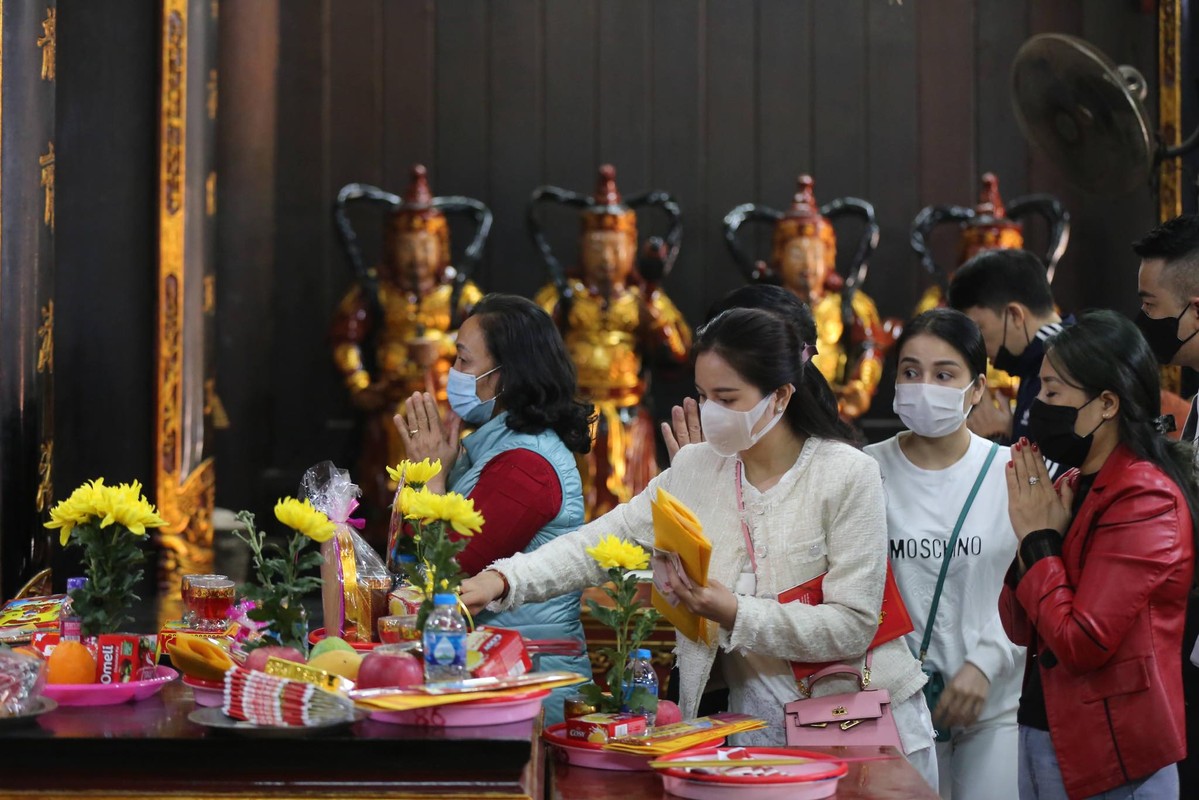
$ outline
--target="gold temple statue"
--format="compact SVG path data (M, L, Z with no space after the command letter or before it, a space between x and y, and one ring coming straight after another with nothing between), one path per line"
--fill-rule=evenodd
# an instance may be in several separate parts
M940 224L957 223L960 229L954 269L984 250L997 249L1019 249L1025 246L1023 228L1020 219L1030 214L1042 216L1048 227L1048 246L1043 260L1050 283L1069 242L1069 214L1057 199L1047 194L1026 195L1005 206L999 191L997 175L986 173L982 176L978 204L973 208L957 206L929 206L920 211L912 224L911 245L919 257L922 265L935 282L920 297L914 315L944 305L946 288L952 277L953 269L945 270L935 262L930 242L932 230Z
M445 382L454 357L456 328L482 296L468 276L479 258L491 227L492 214L480 201L462 197L432 197L425 168L418 164L412 168L410 187L403 198L360 183L343 186L336 201L335 216L341 242L358 280L336 309L330 335L335 364L342 374L353 405L363 416L363 438L354 480L362 487L368 539L382 547L386 534L386 509L395 490L384 468L404 458L403 446L391 420L414 391L429 391L445 404ZM349 202L368 201L388 208L383 259L377 267L365 268L356 235L346 213ZM471 214L477 231L458 268L452 266L447 212Z
M933 282L918 301L914 315L945 305L945 293L955 268L981 252L993 249L1019 249L1024 247L1023 226L1019 219L1031 213L1043 217L1048 227L1048 248L1043 259L1050 283L1069 242L1069 214L1057 199L1047 194L1028 195L1018 198L1006 207L999 192L997 175L988 172L982 176L978 204L973 208L954 206L929 206L920 211L912 224L911 245ZM945 270L937 264L932 253L931 233L939 224L956 223L960 228L954 269ZM990 388L1014 399L1018 386L1018 380L988 364L987 381Z
M652 362L681 365L687 361L692 332L678 310L659 285L676 258L682 233L679 206L664 192L652 192L623 202L615 184L615 168L606 164L600 168L598 186L593 198L554 187L541 187L534 192L529 207L530 229L554 280L539 292L535 301L555 317L577 369L581 394L596 406L598 416L592 451L579 459L588 519L597 517L640 492L657 472L655 424L644 404ZM537 205L548 200L581 209L580 270L568 275L550 250L536 213ZM666 239L650 238L639 259L636 207L657 206L668 214L672 224Z
M724 219L725 240L733 257L749 280L779 283L811 306L817 329L817 355L812 359L836 393L840 414L849 422L867 412L881 380L885 353L897 334L892 323L882 321L874 301L859 288L867 275L867 260L877 245L879 228L871 204L856 198L839 198L820 208L815 203L812 177L800 174L791 207L785 212L751 203L735 207ZM848 277L841 277L836 268L836 237L830 219L845 215L861 216L865 226L859 247L853 258ZM736 235L745 222L767 222L773 226L771 262L755 261L740 243Z

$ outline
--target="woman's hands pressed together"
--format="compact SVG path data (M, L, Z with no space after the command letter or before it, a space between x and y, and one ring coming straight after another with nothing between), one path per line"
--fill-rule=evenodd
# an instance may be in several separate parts
M428 483L429 490L440 493L445 492L445 480L459 454L461 421L452 411L447 413L443 424L435 398L429 393L415 392L406 404L406 414L396 414L393 420L405 449L406 457L413 461L428 459L441 461L442 471Z
M1062 482L1056 489L1037 446L1028 442L1027 438L1021 438L1011 449L1011 460L1006 471L1010 521L1017 537L1021 542L1030 533L1040 530L1051 529L1063 535L1071 522L1074 489L1077 484L1077 474Z

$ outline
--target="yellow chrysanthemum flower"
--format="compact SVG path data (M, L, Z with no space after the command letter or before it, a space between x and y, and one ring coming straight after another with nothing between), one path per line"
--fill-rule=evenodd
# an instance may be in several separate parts
M424 488L418 490L407 487L401 493L401 509L405 518L431 522L440 518L442 496L431 492Z
M427 458L417 463L406 459L402 461L395 467L387 466L387 472L391 479L398 482L402 480L408 485L419 487L423 486L440 473L442 468L440 460L431 461Z
M458 493L450 492L444 496L442 519L451 525L456 532L463 536L471 536L480 532L485 522L483 516L475 508L473 500L469 499Z
M308 499L301 501L294 498L283 498L278 501L275 507L276 518L286 526L320 543L324 543L333 537L336 526L324 513L314 508Z
M611 534L601 539L594 547L586 548L586 552L604 569L619 568L626 570L640 570L647 568L649 561L649 553L638 545L621 539Z
M100 515L98 501L103 489L103 478L80 485L68 498L59 502L51 511L51 520L43 524L48 529L60 528L60 544L65 547L74 527L87 524Z
M473 501L457 493L436 494L423 488L408 495L401 493L402 509L406 518L420 520L425 523L445 522L461 535L470 536L480 531L484 523L484 517L475 509Z
M101 477L84 484L76 489L71 496L57 504L51 511L51 520L45 524L45 528L60 528L60 545L66 546L74 528L99 522L99 528L107 528L115 524L136 535L145 535L147 528L162 527L167 523L157 515L155 507L144 498L140 482L106 487Z
M125 528L135 535L145 535L147 528L163 527L166 523L157 514L154 506L143 496L141 482L135 481L131 484L120 484L115 487L103 487L101 493L103 518L99 527L105 528L115 523Z

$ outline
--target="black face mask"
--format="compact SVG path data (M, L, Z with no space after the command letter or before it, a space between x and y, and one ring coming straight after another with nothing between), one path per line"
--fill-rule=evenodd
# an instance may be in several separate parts
M1176 317L1151 318L1147 316L1143 310L1139 312L1135 322L1148 344L1159 364L1169 364L1183 345L1199 333L1199 328L1185 339L1178 339L1179 321L1190 307L1189 302Z
M995 357L992 361L993 366L997 369L1016 376L1020 361L1020 356L1012 353L1006 346L1006 337L1008 312L1005 308L1004 317L1003 339ZM1025 330L1027 343L1031 345L1031 339L1027 334L1027 330Z
M1080 467L1086 459L1092 446L1094 433L1107 419L1102 420L1086 437L1075 434L1075 428L1079 412L1096 398L1092 398L1080 407L1050 405L1035 398L1030 409L1028 422L1030 439L1036 443L1045 458L1069 468Z

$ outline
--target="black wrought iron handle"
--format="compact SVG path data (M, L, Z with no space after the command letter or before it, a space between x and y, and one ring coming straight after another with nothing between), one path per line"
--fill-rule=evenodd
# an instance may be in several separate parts
M928 240L933 229L941 224L951 222L961 223L974 218L975 212L973 208L958 206L928 206L921 210L912 222L910 245L917 254L924 269L942 284L949 272L939 267L933 259Z
M775 224L784 217L783 212L761 205L747 203L738 206L727 213L723 221L724 240L733 260L742 272L746 280L752 283L764 280L767 276L758 267L758 260L743 248L738 238L738 232L745 223L766 223Z
M562 327L566 326L573 293L564 268L554 254L551 246L546 238L540 221L537 215L537 209L542 203L551 202L582 209L590 206L590 198L579 193L552 186L543 186L534 190L529 201L526 220L529 232L542 256L550 277L557 288L559 296L559 322Z
M1017 220L1030 214L1036 214L1045 219L1049 228L1048 246L1044 257L1048 281L1052 282L1056 268L1068 245L1070 230L1070 215L1058 199L1048 194L1033 194L1017 198L1007 204L1007 217Z
M648 207L660 208L669 218L669 228L664 240L665 252L661 259L661 263L655 267L658 274L645 274L641 276L651 283L656 284L666 277L673 267L679 252L683 233L681 208L677 201L668 193L660 190L654 190L632 197L625 202L628 207L635 210Z
M475 225L475 233L460 262L454 269L453 284L450 300L451 329L457 329L463 320L459 306L461 296L466 284L473 275L482 255L493 221L493 215L489 208L479 200L461 196L433 197L432 206L446 214L466 214L473 218Z
M343 250L356 276L360 281L370 279L370 273L363 261L357 235L348 217L347 208L351 203L362 202L385 205L392 209L402 205L401 197L371 185L359 183L350 183L340 188L335 203L333 212L335 227Z
M880 227L872 204L860 198L844 197L835 199L820 208L820 213L830 221L843 216L856 216L861 218L865 226L847 273L845 283L847 290L859 287L866 279L869 267L869 260L879 244Z

